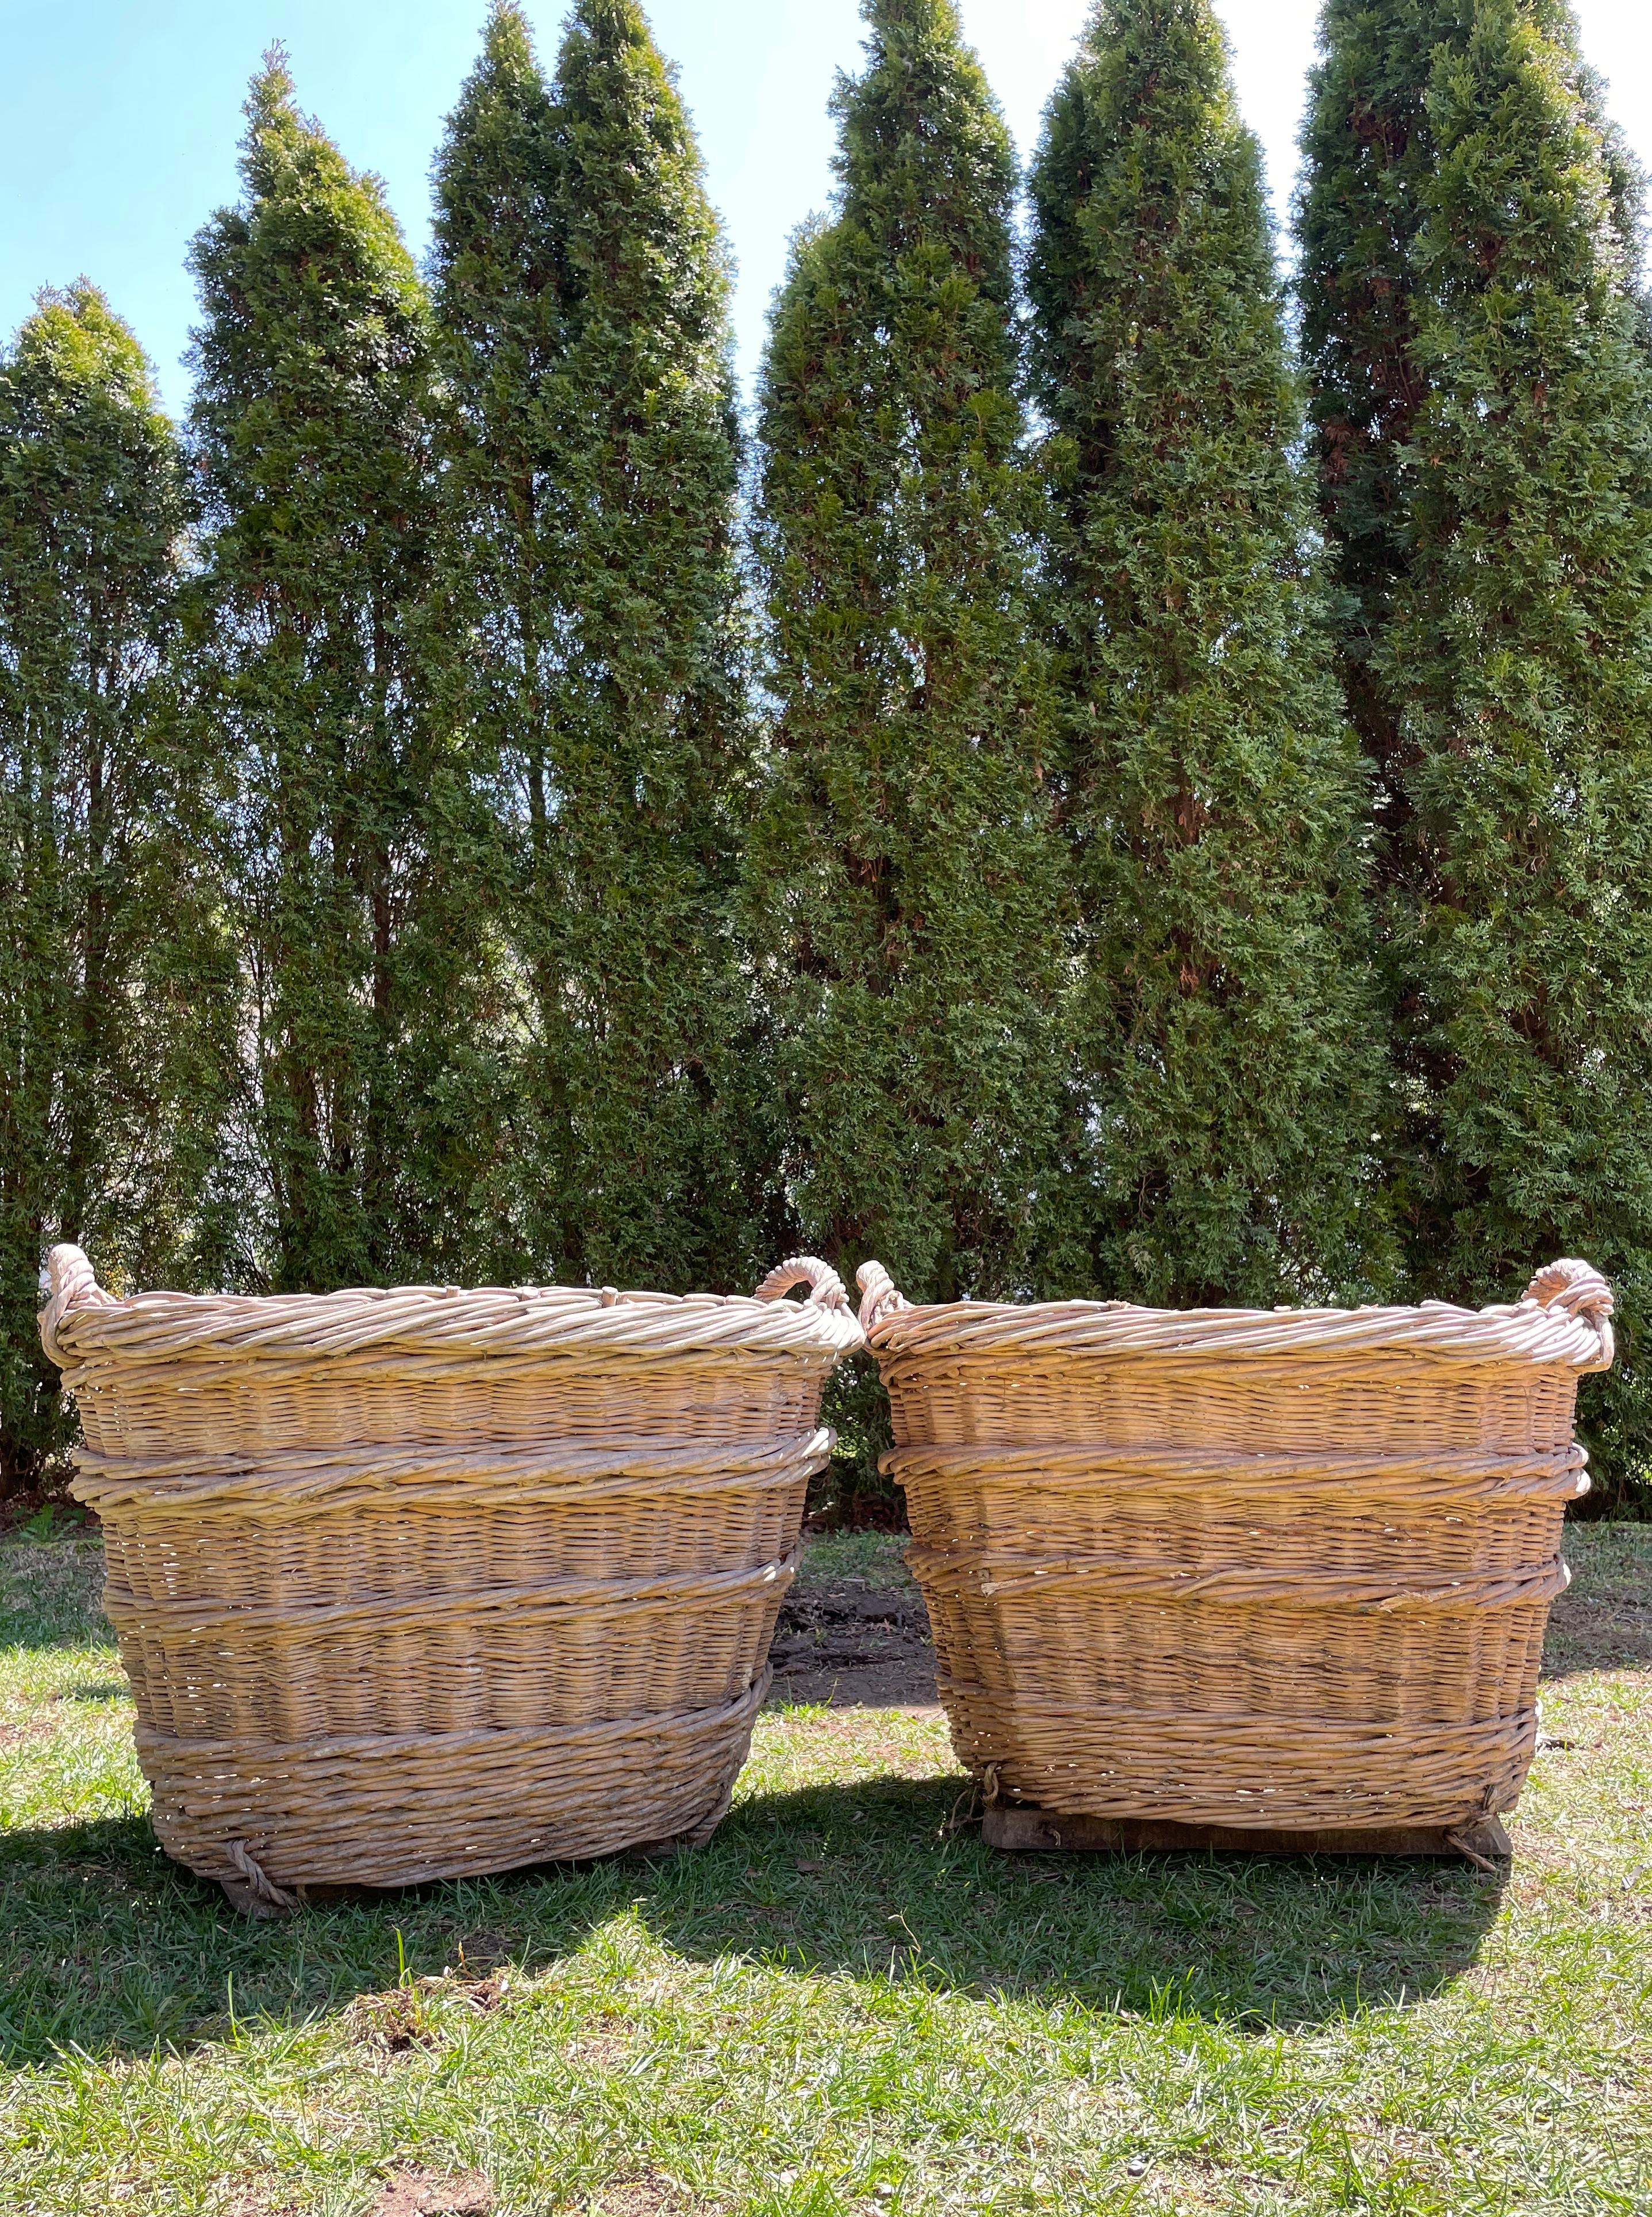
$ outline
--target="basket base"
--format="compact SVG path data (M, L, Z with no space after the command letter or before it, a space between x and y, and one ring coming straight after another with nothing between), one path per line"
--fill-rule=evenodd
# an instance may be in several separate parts
M1150 1819L1110 1819L1049 1812L1034 1806L997 1804L986 1809L981 1824L985 1843L1008 1852L1094 1851L1133 1852L1171 1850L1229 1853L1464 1857L1487 1868L1509 1858L1513 1851L1506 1829L1496 1817L1482 1817L1456 1827L1405 1825L1365 1829L1268 1830Z
M292 1888L294 1907L278 1907L259 1895L243 1880L219 1876L213 1880L221 1889L231 1907L254 1921L285 1920L305 1907L369 1904L404 1890L404 1886L349 1882L298 1883ZM669 1837L639 1843L615 1851L615 1856L627 1859L659 1860L705 1843L699 1831L686 1831ZM526 1871L565 1870L568 1865L553 1862L517 1868L509 1874L520 1877ZM578 1860L596 1862L613 1859L603 1856Z

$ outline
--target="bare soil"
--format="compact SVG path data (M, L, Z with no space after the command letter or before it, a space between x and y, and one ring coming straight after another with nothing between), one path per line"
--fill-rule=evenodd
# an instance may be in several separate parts
M916 1587L907 1579L898 1588L855 1578L804 1580L792 1589L783 1606L771 1655L775 1675L770 1701L778 1704L825 1704L832 1707L928 1709L936 1706L934 1658L927 1613Z

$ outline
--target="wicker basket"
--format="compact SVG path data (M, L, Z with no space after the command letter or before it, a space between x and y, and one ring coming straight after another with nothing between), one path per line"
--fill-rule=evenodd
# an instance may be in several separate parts
M817 1417L825 1377L861 1337L836 1275L810 1257L782 1264L750 1300L561 1289L407 1288L259 1300L157 1294L116 1300L100 1289L77 1248L52 1252L41 1337L77 1400L86 1443L75 1491L104 1521L109 1572L107 1601L139 1706L138 1744L163 1845L192 1868L277 1907L308 1884L396 1884L601 1854L666 1837L706 1837L727 1805L767 1683L767 1652L798 1541L805 1487L832 1446Z
M959 1754L997 1799L1073 1815L1279 1831L1466 1825L1514 1805L1534 1749L1537 1673L1549 1605L1567 1579L1559 1553L1563 1504L1587 1487L1572 1423L1579 1374L1610 1366L1612 1294L1587 1264L1563 1261L1540 1273L1519 1304L1472 1312L1443 1305L1351 1311L1156 1312L1117 1303L907 1306L877 1263L861 1269L861 1320L891 1394L897 1446L884 1463L905 1490L915 1541L909 1557L933 1620L940 1688Z

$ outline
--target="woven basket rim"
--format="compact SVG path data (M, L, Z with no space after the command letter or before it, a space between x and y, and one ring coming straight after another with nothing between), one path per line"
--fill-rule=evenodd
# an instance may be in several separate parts
M860 1318L870 1347L891 1362L971 1357L1038 1358L1042 1355L1085 1355L1088 1357L1308 1357L1389 1352L1475 1363L1529 1363L1580 1370L1609 1370L1612 1363L1612 1290L1593 1264L1565 1258L1539 1270L1520 1300L1484 1308L1458 1308L1449 1301L1361 1308L1139 1308L1130 1301L904 1301L880 1263L860 1265Z
M1605 1279L1589 1264L1568 1258L1539 1271L1519 1301L1472 1309L1433 1300L1414 1306L1300 1308L1162 1310L1119 1301L906 1303L878 1263L862 1264L860 1318L869 1345L885 1361L1077 1355L1095 1358L1318 1357L1386 1352L1459 1362L1563 1367L1581 1372L1607 1369L1613 1360L1612 1294Z
M555 1286L351 1288L324 1294L198 1294L158 1290L117 1298L102 1288L83 1251L66 1244L52 1249L43 1276L42 1343L52 1359L66 1369L89 1360L144 1362L194 1355L250 1361L379 1351L419 1354L636 1356L811 1353L835 1358L861 1347L865 1339L837 1275L815 1257L798 1257L780 1264L751 1296ZM796 1285L812 1288L802 1304L781 1297Z

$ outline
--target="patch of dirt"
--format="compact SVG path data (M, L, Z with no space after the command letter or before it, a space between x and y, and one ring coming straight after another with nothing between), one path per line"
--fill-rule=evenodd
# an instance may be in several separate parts
M443 2173L411 2166L399 2169L382 2188L362 2217L485 2217L495 2208L496 2195L490 2183L480 2173Z
M497 1970L509 1963L512 1951L512 1942L507 1935L489 1927L455 1934L453 1944L459 1970L469 1976L481 1976Z
M663 2173L652 2170L633 2177L614 2181L604 2187L595 2208L604 2217L665 2217L665 2213L679 2212L685 2207L676 2185Z
M228 2192L230 2198L219 2205L221 2217L293 2217L298 2206L280 2185L264 2180L258 2180L237 2186L231 2181L219 2182L219 2193Z
M485 1978L472 1979L462 1978L453 1982L463 2000L480 2015L490 2015L504 2004L507 1998L509 1984L508 1973L501 1972Z
M1562 1547L1574 1571L1573 1583L1552 1604L1544 1658L1544 1676L1555 1678L1587 1671L1642 1668L1652 1663L1652 1527L1569 1525Z
M817 1581L792 1587L782 1606L771 1656L775 1675L770 1701L776 1703L824 1703L834 1707L933 1708L936 1701L934 1652L927 1612L915 1586L881 1587L860 1578Z
M5 1752L25 1745L52 1738L57 1727L50 1718L36 1715L16 1726L0 1726L0 1752Z
M345 2015L351 2037L361 2043L388 2054L406 2053L416 2047L434 2047L440 2043L438 2034L430 2022L422 1994L415 1987L399 1987L380 1994L358 1996Z

